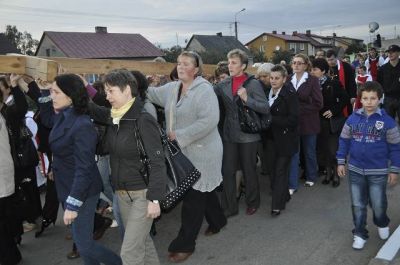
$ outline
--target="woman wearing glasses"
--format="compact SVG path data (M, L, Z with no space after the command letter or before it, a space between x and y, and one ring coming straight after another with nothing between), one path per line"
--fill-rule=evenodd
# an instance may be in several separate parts
M317 135L320 130L319 110L323 107L323 99L318 78L310 75L309 72L311 65L308 56L302 54L298 54L293 57L292 63L293 75L288 78L287 84L297 92L299 103L299 132L302 149L303 154L304 152L306 178L305 187L312 187L315 183L317 179L318 169L316 154L316 145ZM291 195L298 189L299 162L300 152L297 152L292 158L289 179L289 191Z

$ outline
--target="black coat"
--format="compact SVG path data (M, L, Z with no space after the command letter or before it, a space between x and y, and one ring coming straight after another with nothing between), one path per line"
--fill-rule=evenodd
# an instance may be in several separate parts
M328 110L332 111L333 117L339 117L344 115L342 111L344 107L351 103L348 95L338 80L327 77L329 78L321 85L322 89L323 101L324 102L323 107L320 112L320 117L324 119L325 118L321 115Z
M278 95L278 98L274 102L270 108L270 110L272 117L272 121L270 129L266 132L268 138L272 139L276 151L278 156L291 156L298 151L299 143L298 120L299 122L299 104L296 91L285 85L284 85Z
M164 153L157 122L149 113L143 111L143 101L137 97L133 105L121 119L118 126L112 123L111 112L109 108L99 106L90 102L90 115L96 121L108 126L105 138L105 149L110 153L111 179L114 189L119 190L126 190L130 191L147 189L147 200L161 200L165 198L166 192L165 188L167 179ZM139 171L143 166L140 161L140 157L134 135L134 120L137 120L138 125L146 152L150 160L151 168L148 188L146 185Z

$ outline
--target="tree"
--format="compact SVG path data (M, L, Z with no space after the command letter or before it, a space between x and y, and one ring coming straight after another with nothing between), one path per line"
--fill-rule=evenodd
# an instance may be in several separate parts
M28 55L34 55L35 52L39 43L39 41L34 39L33 38L31 34L26 31L22 32L18 31L17 26L7 25L6 28L5 35L11 42L11 43L21 51L21 53Z
M177 45L173 46L171 48L161 49L162 51L165 55L164 57L167 62L176 63L177 61L177 57L182 53L183 49L181 46Z
M353 43L349 45L345 52L345 53L349 55L352 54L356 54L360 52L365 52L366 50L366 45L364 44L361 46Z
M272 62L275 64L279 64L283 59L288 65L290 63L292 56L292 52L290 51L285 51L277 50L272 53L274 53L272 58Z
M257 49L250 49L250 50L253 55L253 57L254 63L258 63L267 62L268 60L266 56L265 57L265 53Z

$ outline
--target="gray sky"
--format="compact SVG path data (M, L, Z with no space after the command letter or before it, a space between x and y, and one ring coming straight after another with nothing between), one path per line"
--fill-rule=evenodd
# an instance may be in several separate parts
M314 34L331 35L334 31L340 36L346 36L363 39L367 42L370 38L368 24L373 21L379 22L380 27L377 33L386 38L394 38L395 34L400 36L400 0L356 0L249 0L245 1L239 0L198 0L96 0L16 0L10 1L0 0L0 31L4 31L6 24L16 25L20 31L27 31L33 34L34 38L39 39L44 31L70 31L93 32L95 26L108 26L108 32L118 33L140 33L153 43L160 44L164 48L178 44L185 47L185 40L189 40L192 34L214 34L221 31L225 35L234 35L234 25L235 13L246 7L246 10L237 15L239 38L244 44L251 40L263 32L284 31L290 34L294 31L303 32L309 28Z

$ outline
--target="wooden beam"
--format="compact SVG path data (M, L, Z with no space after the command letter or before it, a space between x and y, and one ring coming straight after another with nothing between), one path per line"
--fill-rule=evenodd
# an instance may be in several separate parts
M27 74L35 78L39 78L43 80L52 81L58 73L59 66L69 73L82 74L104 74L114 69L124 68L130 70L138 70L147 75L169 75L176 64L172 63L150 62L127 60L90 59L84 59L64 58L54 57L50 58L19 55L9 55L5 56L0 56L0 73L8 73ZM203 73L207 75L214 75L216 65L205 64L203 67ZM251 67L246 70L248 73L255 74L256 69Z
M58 63L53 61L31 56L19 55L2 55L0 58L0 73L7 73L26 74L31 76L35 78L39 78L43 80L52 81L56 77L58 70Z

